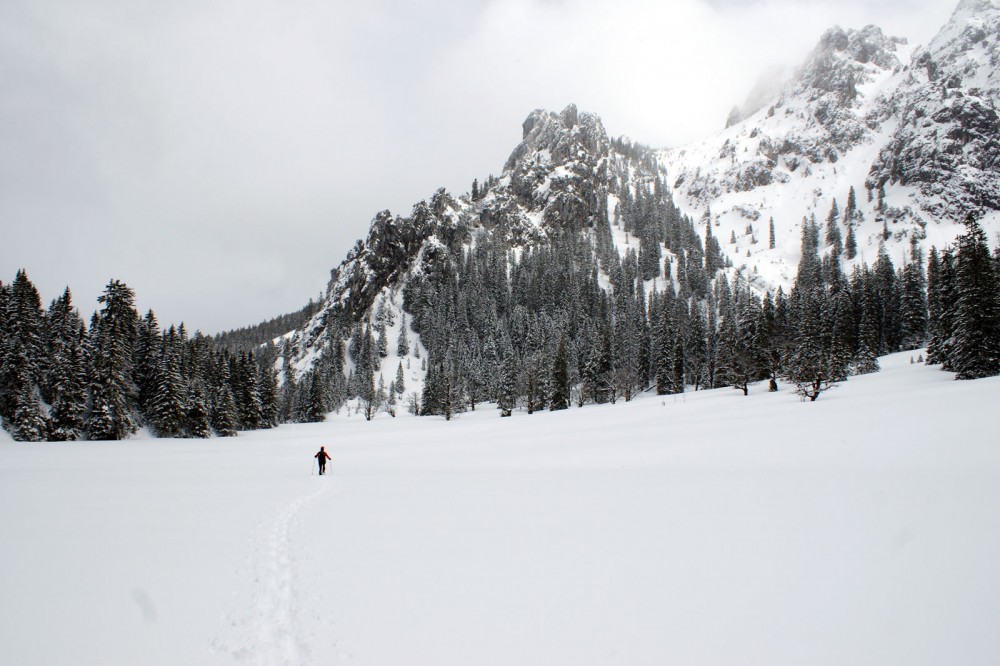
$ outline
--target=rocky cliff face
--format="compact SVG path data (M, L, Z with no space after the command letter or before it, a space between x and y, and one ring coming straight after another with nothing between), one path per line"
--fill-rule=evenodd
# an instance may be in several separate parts
M927 47L915 52L906 75L887 103L898 119L896 129L873 161L866 182L869 188L895 184L913 187L919 194L921 208L936 217L960 219L969 212L979 215L1000 209L1000 121L997 108L1000 103L1000 3L996 0L964 0L955 11L950 21Z

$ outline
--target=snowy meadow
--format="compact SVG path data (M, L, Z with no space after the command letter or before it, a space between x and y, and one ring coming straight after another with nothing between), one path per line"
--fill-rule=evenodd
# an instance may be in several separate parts
M727 389L658 397L501 419L489 405L446 422L443 418L331 416L326 423L289 425L227 439L28 444L0 440L0 664L317 664L398 665L893 664L997 664L1000 660L1000 453L995 427L1000 378L960 382L938 368L910 363L910 352L881 358L882 372L853 378L809 404L788 387L769 395L766 384L752 385L749 396ZM312 456L324 444L333 457L326 476L316 476Z

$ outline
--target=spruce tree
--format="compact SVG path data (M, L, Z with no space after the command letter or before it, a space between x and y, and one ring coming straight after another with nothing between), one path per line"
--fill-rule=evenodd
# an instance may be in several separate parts
M188 406L186 417L186 429L189 436L195 438L207 438L211 436L212 429L211 424L208 403L205 393L200 386L196 386L191 391L186 401Z
M877 372L880 367L877 359L879 346L879 316L877 308L877 298L872 278L864 279L862 313L860 325L859 344L854 363L854 373L859 375Z
M15 440L31 442L46 441L49 428L48 420L42 412L39 399L37 386L27 384L21 387L21 392L18 398L12 423L11 432Z
M958 239L957 264L957 311L955 332L954 367L958 379L972 379L1000 375L1000 293L984 230L970 213L965 222L967 232Z
M89 438L93 440L120 440L135 432L138 426L137 407L138 390L133 381L134 363L133 356L137 333L138 315L134 308L134 292L123 283L113 279L107 286L104 294L97 301L105 306L96 317L96 325L91 328L94 349L91 392L92 407L87 423Z
M396 376L394 382L393 381L394 392L401 396L405 391L405 378L402 363L401 361L398 365Z
M229 385L226 381L219 387L211 417L211 425L220 437L235 437L239 428L239 418L238 411L233 393Z
M403 357L409 354L410 349L410 345L408 337L408 326L405 314L401 317L400 330L397 342L397 356Z
M923 258L918 243L914 237L911 243L911 260L905 267L903 271L903 277L901 311L901 347L905 350L917 349L923 347L926 341L928 314L926 287L926 279L923 266Z
M170 333L164 337L161 355L161 363L157 377L157 387L150 404L150 420L159 436L169 438L182 436L186 421L186 407L184 403L185 390L182 385L179 367L179 359L173 347L172 335L175 330L171 326Z
M326 411L323 402L323 393L321 380L318 373L314 371L310 373L309 382L309 393L308 404L304 420L313 423L325 421L326 415ZM370 421L371 415L366 412L366 418Z
M277 380L274 368L270 363L263 362L258 364L258 387L261 403L261 428L272 428L278 426L281 408Z
M508 347L505 352L499 368L500 374L497 384L497 405L502 417L510 416L515 407L518 398L517 379L519 372L515 356L512 349Z
M570 400L570 386L569 381L567 347L566 337L562 335L552 366L552 376L549 409L553 411L568 409Z
M853 225L849 225L848 228L845 244L845 257L849 260L853 260L857 255L857 244Z

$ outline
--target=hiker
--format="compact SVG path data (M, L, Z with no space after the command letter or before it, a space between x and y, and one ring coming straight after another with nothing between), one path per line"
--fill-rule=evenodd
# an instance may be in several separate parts
M332 458L329 455L325 450L325 447L321 446L320 452L316 453L314 457L318 460L318 464L319 474L322 475L325 473L326 461Z

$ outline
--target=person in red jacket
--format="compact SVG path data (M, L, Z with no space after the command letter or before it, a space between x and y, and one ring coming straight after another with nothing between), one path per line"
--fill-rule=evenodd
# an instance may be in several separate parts
M321 446L320 451L313 456L317 459L318 463L319 474L322 475L325 473L326 461L332 458L329 455L325 450L325 447Z

